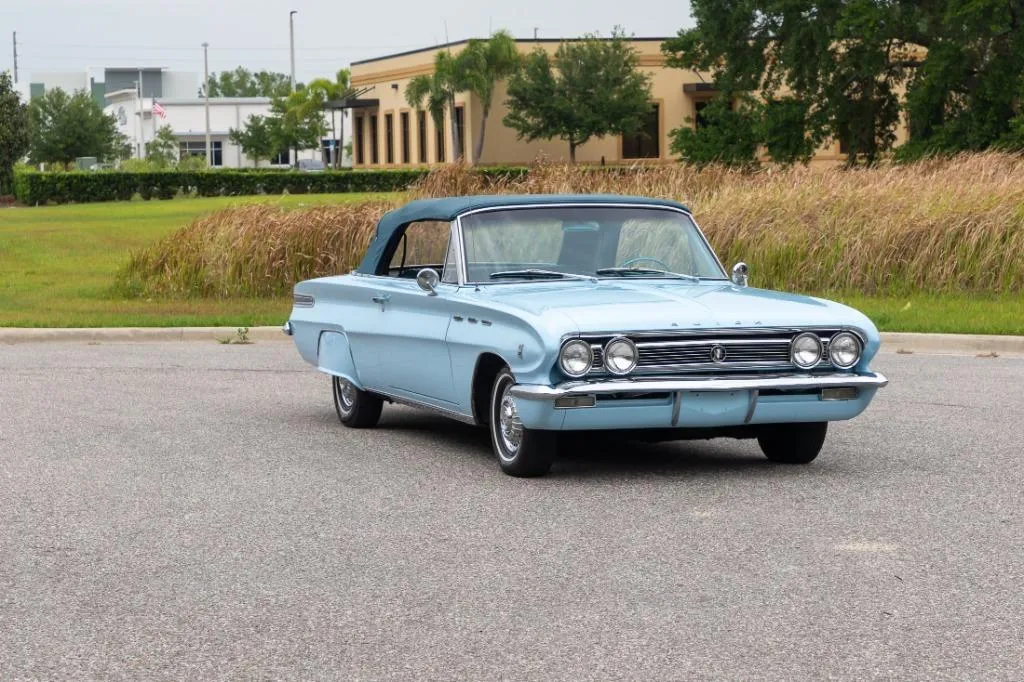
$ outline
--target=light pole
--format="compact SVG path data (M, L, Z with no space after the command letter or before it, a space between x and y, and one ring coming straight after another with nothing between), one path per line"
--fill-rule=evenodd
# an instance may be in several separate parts
M290 36L290 79L291 91L294 92L296 87L295 66L294 24L294 16L298 12L294 10L289 12Z
M207 167L212 167L212 157L210 125L209 92L208 50L208 43L204 42L202 45L204 52L204 97L205 119L205 148Z

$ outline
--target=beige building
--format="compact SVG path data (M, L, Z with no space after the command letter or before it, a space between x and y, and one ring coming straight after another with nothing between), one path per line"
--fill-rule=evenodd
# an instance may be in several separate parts
M428 112L408 107L404 91L413 77L432 73L435 54L442 49L457 54L468 41L463 41L352 63L351 84L362 94L344 104L352 109L353 140L353 160L355 167L399 167L446 163L454 158L450 132L450 112L446 112L445 129L438 130ZM645 128L646 135L593 139L576 149L578 163L666 162L674 159L669 150L669 132L682 125L699 125L701 110L715 94L711 74L666 67L661 45L666 38L636 38L631 41L638 54L639 67L650 75L653 108ZM507 112L505 82L495 87L481 158L473 158L474 144L482 123L480 100L469 92L456 94L454 112L467 161L479 164L526 164L541 158L556 161L568 160L568 143L559 139L527 141L517 139L517 133L501 122ZM562 40L517 40L521 54L539 47L553 54ZM829 163L846 159L838 142L821 148L814 160ZM898 132L898 143L906 135L902 128Z

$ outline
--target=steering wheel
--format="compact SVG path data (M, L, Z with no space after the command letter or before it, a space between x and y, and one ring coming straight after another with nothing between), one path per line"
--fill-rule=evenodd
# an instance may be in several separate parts
M639 262L646 261L656 263L660 266L662 270L668 271L669 267L662 261L656 258L652 257L641 256L639 257L632 258L623 262L620 267L627 267Z

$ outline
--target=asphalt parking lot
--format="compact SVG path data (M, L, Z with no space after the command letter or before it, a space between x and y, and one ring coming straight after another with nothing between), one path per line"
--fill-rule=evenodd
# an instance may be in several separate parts
M404 408L388 407L378 430L346 431L334 416L327 379L303 364L286 341L237 346L190 343L0 345L0 678L301 679L1022 679L1024 668L1024 359L882 354L875 365L893 381L857 421L834 425L822 456L809 467L770 466L751 441L644 445L598 440L559 461L546 479L519 480L500 475L483 431Z

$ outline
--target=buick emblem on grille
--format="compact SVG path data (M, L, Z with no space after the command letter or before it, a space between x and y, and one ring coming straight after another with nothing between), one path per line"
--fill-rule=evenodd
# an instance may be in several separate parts
M726 349L724 346L716 344L710 348L710 358L714 363L719 364L723 363L725 361L727 354Z

